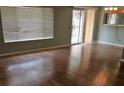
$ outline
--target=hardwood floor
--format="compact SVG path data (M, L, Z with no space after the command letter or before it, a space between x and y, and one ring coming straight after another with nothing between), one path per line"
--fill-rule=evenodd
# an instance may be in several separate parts
M0 85L42 85L46 86L46 85L50 86L55 85L62 85L66 86L73 85L73 86L80 85L124 85L124 63L119 61L121 57L122 52L122 48L117 47L108 45L100 44L95 44L91 45L74 45L70 47L67 47L58 49L54 49L45 51L41 51L33 53L20 55L16 55L8 57L1 57L0 60Z

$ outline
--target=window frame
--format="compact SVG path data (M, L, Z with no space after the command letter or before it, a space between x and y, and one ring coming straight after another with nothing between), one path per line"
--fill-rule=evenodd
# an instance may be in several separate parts
M1 29L2 29L3 39L4 40L4 43L15 43L15 42L25 42L26 41L26 42L30 42L30 41L48 40L48 39L54 39L54 27L56 27L54 25L55 22L54 22L54 8L45 6L45 7L37 7L37 6L19 6L23 8L24 7L24 8L51 8L53 10L53 24L52 25L53 26L53 31L52 31L53 35L48 37L44 37L42 38L42 37L41 38L19 39L19 40L9 40L9 41L7 41L5 40L5 36L3 31L5 31L3 30L2 13L1 13L1 8L2 6L0 8L0 17L1 17L1 24L2 26L1 26ZM9 7L16 7L16 6L9 6ZM3 6L3 7L7 7L7 6ZM18 7L18 6L17 7Z

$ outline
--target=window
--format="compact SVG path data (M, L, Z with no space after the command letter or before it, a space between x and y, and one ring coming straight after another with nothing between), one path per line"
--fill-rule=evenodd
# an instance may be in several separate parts
M31 40L46 39L53 38L54 20L53 9L51 8L47 8L31 7L1 7L2 26L3 28L4 40L5 42L9 42L26 41Z

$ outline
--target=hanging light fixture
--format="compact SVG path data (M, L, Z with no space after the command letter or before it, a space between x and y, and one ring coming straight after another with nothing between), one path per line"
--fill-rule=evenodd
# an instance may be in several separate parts
M113 7L110 7L109 10L113 10Z
M103 8L106 10L108 10L108 8Z
M119 9L116 7L107 7L103 9L106 11L110 10L109 11L115 10L114 11Z
M116 7L112 10L118 10L118 8Z

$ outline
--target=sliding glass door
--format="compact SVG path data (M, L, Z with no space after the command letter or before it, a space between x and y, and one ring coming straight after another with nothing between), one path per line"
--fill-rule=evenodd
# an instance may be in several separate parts
M73 12L72 25L72 33L71 40L71 44L77 44L82 43L83 39L83 32L84 18L84 10L80 10L74 9Z

